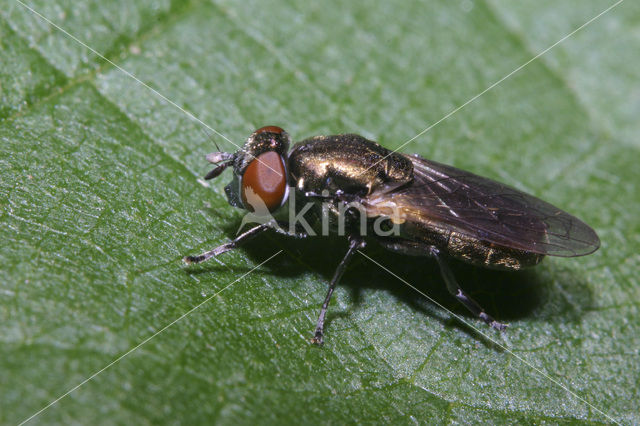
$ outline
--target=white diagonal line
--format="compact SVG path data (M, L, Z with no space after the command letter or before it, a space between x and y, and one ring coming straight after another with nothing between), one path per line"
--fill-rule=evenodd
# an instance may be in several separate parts
M63 33L70 38L89 50L97 56L110 64L134 80L148 89L161 99L177 108L188 116L188 117L204 126L233 145L239 148L241 148L225 136L198 118L190 112L181 107L176 103L165 96L158 91L142 81L133 74L112 61L61 27L20 0L14 0L19 4L30 11L37 16Z
M230 283L194 307L141 342L81 382L66 392L26 419L19 423L20 426L28 422L65 397L94 378L98 375L118 362L176 323L181 320L218 295L269 261L282 252L280 249L279 251L246 273Z
M180 110L190 118L210 130L230 143L240 150L241 147L219 132L204 122L193 114L165 96L157 90L142 81L133 74L112 61L61 27L20 0L14 0L19 4L58 30L90 51L103 60L107 62L117 69L149 90L158 97ZM259 162L276 173L277 175L281 177L281 173L277 171L263 161L256 158Z
M490 337L472 324L450 310L423 292L370 257L365 254L360 250L357 250L360 254L405 284L448 313L456 318L491 342L523 363L550 381L564 390L578 400L585 403L591 408L616 424L620 424L618 421L598 408L576 393L568 388L559 381L550 376L546 373L512 351L508 348Z
M440 123L453 115L513 75L531 63L545 54L556 46L587 26L623 2L625 0L619 0L574 30L539 53L532 58L509 73L464 103L448 113L444 116L402 144L377 162L370 166L367 170L381 162L394 153L400 150L413 141L427 132Z

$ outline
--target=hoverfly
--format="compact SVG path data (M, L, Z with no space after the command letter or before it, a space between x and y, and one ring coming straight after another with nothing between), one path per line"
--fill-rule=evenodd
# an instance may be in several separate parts
M391 251L414 256L427 256L436 259L449 292L473 314L495 329L503 330L507 327L493 318L459 286L447 262L447 258L455 258L481 267L509 270L517 270L538 264L546 255L568 257L587 255L598 249L600 241L593 229L575 217L544 201L498 182L414 155L393 152L359 135L351 134L312 137L298 143L289 151L290 137L282 128L274 126L265 126L251 134L242 148L235 153L217 152L206 155L207 160L217 165L204 179L214 179L229 166L233 166L233 180L224 188L230 205L254 212L259 204L269 218L241 234L233 240L200 255L184 257L186 263L198 263L236 248L258 234L272 228L298 238L309 236L308 229L299 229L276 217L286 204L295 203L298 212L307 201L315 207L308 212L318 218L321 203L334 221L344 220L343 228L348 238L348 249L329 284L327 294L321 308L312 343L322 344L325 317L332 294L346 267L356 250L364 248L372 226L382 220L397 231L393 233L372 233L370 238ZM354 203L361 207L356 211L344 207Z

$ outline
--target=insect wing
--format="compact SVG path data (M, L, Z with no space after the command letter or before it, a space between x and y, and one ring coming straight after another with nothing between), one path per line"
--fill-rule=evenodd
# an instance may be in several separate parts
M376 203L391 202L401 210L405 220L417 222L433 227L450 229L465 235L502 246L547 255L570 257L586 255L596 251L600 244L599 238L591 228L577 218L550 204L535 197L503 184L456 168L411 155L407 157L412 161L414 168L414 182L401 188L370 195Z

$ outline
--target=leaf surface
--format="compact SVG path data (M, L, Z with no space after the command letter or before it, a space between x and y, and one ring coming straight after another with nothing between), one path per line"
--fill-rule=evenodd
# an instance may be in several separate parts
M150 91L151 87L239 145L253 129L269 124L283 126L297 141L316 134L359 133L394 149L427 128L614 3L603 1L516 4L504 0L362 4L286 2L216 2L32 1L28 5L141 80L143 86L13 0L3 2L0 14L0 309L0 422L15 424L30 416L159 331L163 331L35 417L33 423L348 423L610 422L598 409L622 423L639 423L640 332L638 270L640 266L639 113L640 7L626 1L438 124L402 149L511 184L561 207L590 224L599 233L603 247L593 255L574 259L549 259L535 269L519 273L497 273L454 264L457 279L498 319L511 324L506 334L495 334L469 315L448 295L432 261L392 255L371 244L367 254L505 347L498 346L363 257L355 258L333 298L324 348L308 344L328 282L347 245L340 237L295 241L273 234L261 236L246 247L199 266L186 268L180 260L229 240L243 214L227 204L223 190L229 171L207 187L197 181L210 170L203 155L216 149L197 122ZM169 327L162 329L231 283L227 289ZM236 150L231 142L213 136L224 150ZM281 249L282 253L253 272L246 273Z

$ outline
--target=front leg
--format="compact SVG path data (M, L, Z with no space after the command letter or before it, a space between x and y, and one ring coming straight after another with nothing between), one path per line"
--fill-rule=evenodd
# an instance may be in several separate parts
M323 344L323 334L325 318L331 298L337 284L344 272L348 263L351 259L356 249L364 248L366 244L363 238L359 236L354 238L350 236L349 239L350 244L348 250L343 259L338 266L330 283L328 291L321 309L321 311L318 319L314 338L310 339L312 343L320 345Z
M297 228L292 231L289 230L289 223L280 221L271 220L267 222L254 227L236 237L235 239L227 243L221 245L211 250L196 256L187 256L182 259L187 264L200 263L226 252L236 248L263 232L269 229L273 229L277 232L298 238L304 238L309 235L303 230Z
M182 259L187 264L200 263L209 259L236 248L247 241L270 228L269 224L265 223L250 229L240 235L230 242L221 245L211 250L196 256L187 256Z

